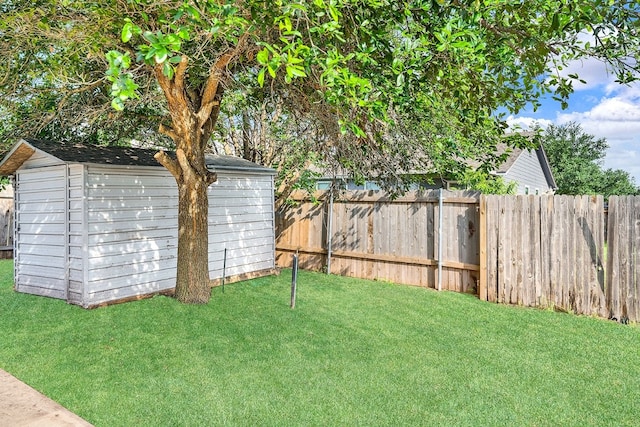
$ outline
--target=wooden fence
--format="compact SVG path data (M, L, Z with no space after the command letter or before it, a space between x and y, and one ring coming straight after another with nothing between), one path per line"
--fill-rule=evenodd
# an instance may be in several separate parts
M478 203L479 194L471 192L443 192L441 209L438 190L409 194L395 199L372 192L348 192L332 201L328 193L316 193L314 202L304 193L295 193L292 198L296 201L296 206L276 213L276 261L279 266L291 266L291 256L298 251L300 268L322 270L328 267L336 274L436 288L439 282L442 289L464 292L476 292L479 275ZM442 209L442 262L438 262L440 215Z
M441 288L461 292L477 292L480 299L494 302L553 308L582 314L613 318L620 321L640 321L640 197L611 197L607 217L602 196L480 196L470 193L444 192L441 209L438 191L407 195L394 200L373 193L355 192L345 194L331 203L327 194L319 193L315 202L299 194L293 195L299 204L277 213L277 264L282 267L290 267L292 254L298 251L301 268L323 270L330 264L331 273L436 288L440 282ZM442 241L442 256L438 262L438 244ZM605 242L605 224L608 230L608 242ZM442 226L439 232L441 212Z
M480 299L495 302L531 306L554 307L580 314L607 316L603 263L604 243L604 204L602 196L482 196L480 204L481 224L481 283L479 291Z
M13 199L12 197L0 197L0 258L12 258L13 252L13 222L14 218Z
M606 295L608 303L609 314L611 318L624 321L628 319L635 321L640 321L640 197L620 196L613 196L609 198L608 219L608 238L607 280Z

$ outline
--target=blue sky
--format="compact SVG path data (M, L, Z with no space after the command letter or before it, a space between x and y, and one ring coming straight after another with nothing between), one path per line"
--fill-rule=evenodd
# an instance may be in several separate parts
M576 90L569 100L569 107L563 111L559 103L550 99L544 100L541 108L534 112L530 109L508 119L510 125L518 125L525 129L537 122L540 126L545 127L550 124L561 124L573 121L579 123L586 132L600 138L605 138L610 147L604 160L604 167L625 170L635 179L636 185L640 185L640 82L628 86L615 83L615 78L607 72L606 65L596 60L588 60L573 64L563 71L568 74L575 72L582 78L587 81L586 85L573 85Z

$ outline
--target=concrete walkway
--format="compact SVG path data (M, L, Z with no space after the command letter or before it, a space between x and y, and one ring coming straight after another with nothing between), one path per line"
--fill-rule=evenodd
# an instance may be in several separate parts
M52 400L17 379L8 373L0 369L0 426L57 427L91 427L92 425Z

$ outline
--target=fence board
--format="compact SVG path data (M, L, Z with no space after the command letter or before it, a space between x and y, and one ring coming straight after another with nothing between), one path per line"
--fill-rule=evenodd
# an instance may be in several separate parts
M530 196L532 204L529 214L529 239L528 243L531 251L530 255L532 262L527 273L529 275L530 287L528 291L528 305L538 305L540 300L541 290L541 253L542 248L541 241L541 197Z
M640 295L640 237L640 197L629 197L630 201L629 203L633 203L633 209L631 210L634 214L632 222L633 232L633 238L631 239L632 247L631 271L630 273L631 277L627 300L628 308L628 317L634 321L640 320L640 305L639 301Z

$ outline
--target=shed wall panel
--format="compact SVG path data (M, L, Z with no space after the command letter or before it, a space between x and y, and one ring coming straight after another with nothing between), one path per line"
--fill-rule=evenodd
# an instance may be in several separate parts
M55 157L48 154L42 152L36 151L21 167L22 170L29 169L38 169L43 168L48 166L59 165L63 164L63 162Z
M84 174L85 166L81 164L71 164L69 168L68 178L69 182L68 214L69 216L68 225L69 229L68 234L68 253L69 272L68 270L69 283L68 300L73 303L82 305L83 301L85 258L83 255L83 239L86 234L86 226L83 206L85 195L85 189Z
M177 191L175 180L167 173L159 172L157 168L141 168L131 169L90 166L88 170L86 191L88 247L87 263L89 282L85 284L88 297L85 305L91 305L106 301L173 288L175 282L177 231L177 203L172 202Z
M274 267L275 251L274 243L273 178L269 175L247 175L231 173L223 174L219 173L217 182L210 187L209 196L209 267L211 280L221 278L223 274L224 249L227 249L225 276L242 274Z
M121 288L112 287L102 291L95 291L90 294L91 305L100 304L123 299L160 292L173 288L175 285L175 274L174 277L163 279L156 278L153 282L142 284L137 284L133 283ZM111 284L114 286L122 284L122 280Z
M65 280L66 275L65 232L65 194L66 190L65 173L66 165L41 167L40 157L33 160L40 166L31 170L33 155L16 174L16 205L15 268L15 283L17 291L61 298L66 298L67 286ZM33 250L34 246L39 247L37 252Z
M16 240L16 277L22 277L22 291L60 298L85 306L171 289L175 286L177 247L178 200L175 180L165 169L152 167L126 167L77 164L50 166L56 160L46 155L33 155L17 173L17 182L21 189L22 219L19 236ZM227 248L227 276L274 268L273 180L271 175L218 171L219 180L210 187L209 251L211 279L221 278L224 248Z

